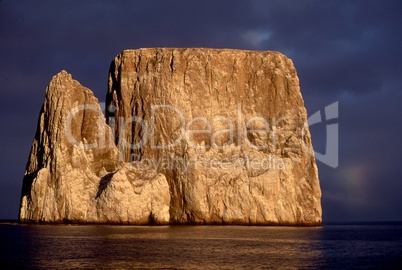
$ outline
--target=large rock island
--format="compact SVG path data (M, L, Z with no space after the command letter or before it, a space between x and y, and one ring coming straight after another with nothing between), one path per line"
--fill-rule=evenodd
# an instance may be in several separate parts
M109 74L109 88L106 96L105 117L92 92L75 81L68 72L62 71L53 78L48 86L24 177L19 218L24 223L97 223L120 224L225 224L270 225L320 225L322 220L320 186L307 123L307 115L299 87L299 82L292 60L277 52L206 49L178 49L158 48L153 49L125 50L113 60Z

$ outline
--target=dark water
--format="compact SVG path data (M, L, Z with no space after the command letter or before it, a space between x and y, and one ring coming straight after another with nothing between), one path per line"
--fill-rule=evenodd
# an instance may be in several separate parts
M402 269L402 224L374 225L328 225L318 228L221 226L173 226L151 227L109 226L72 226L24 225L2 224L0 228L0 239L1 243L0 264L1 269L173 269L379 269Z

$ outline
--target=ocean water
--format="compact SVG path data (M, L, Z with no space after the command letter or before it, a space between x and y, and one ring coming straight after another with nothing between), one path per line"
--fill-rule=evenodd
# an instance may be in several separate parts
M9 223L0 225L0 269L402 269L402 223L386 224L325 225L321 227L276 227L224 226L122 226L90 225L86 226L70 225L21 225Z

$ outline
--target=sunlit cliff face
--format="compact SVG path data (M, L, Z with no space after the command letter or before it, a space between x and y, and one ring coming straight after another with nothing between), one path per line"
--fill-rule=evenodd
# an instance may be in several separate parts
M109 76L109 88L105 105L106 120L97 101L90 90L82 86L64 71L54 76L47 90L24 179L20 213L20 221L25 222L59 223L64 222L89 223L159 224L174 223L212 224L321 225L321 194L306 114L295 70L291 61L280 53L231 50L193 49L141 49L125 51L117 56L112 63Z
M106 110L107 120L115 135L115 142L124 160L137 168L153 169L165 175L169 184L171 196L170 214L172 222L217 223L305 223L316 224L321 222L320 191L317 170L308 129L306 113L300 91L298 79L292 61L279 53L230 50L195 49L141 49L125 51L116 57L110 68Z

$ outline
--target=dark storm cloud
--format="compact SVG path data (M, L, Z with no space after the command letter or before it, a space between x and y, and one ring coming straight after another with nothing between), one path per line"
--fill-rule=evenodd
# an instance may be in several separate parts
M323 193L323 206L327 210L324 216L327 220L340 220L342 216L353 220L376 219L388 220L393 219L400 219L400 198L398 194L402 188L402 182L399 177L402 173L400 151L402 147L402 142L399 138L402 130L400 122L401 116L400 102L402 98L402 92L393 92L389 91L372 92L366 95L350 96L340 98L339 128L340 132L339 153L339 167L335 170L324 165L319 166ZM325 138L324 127L320 125L319 129L312 128L313 139L317 144L316 151L325 153Z
M402 71L400 63L401 57L400 49L402 44L397 26L400 22L399 13L402 7L394 2L366 1L362 2L340 1L332 1L323 5L315 1L283 1L274 7L271 2L259 1L257 10L266 16L265 26L273 32L272 39L265 42L266 47L280 48L287 50L296 63L302 63L304 68L299 71L305 85L316 94L328 94L328 91L338 93L340 90L359 93L378 90L384 82Z
M402 147L398 134L402 133L401 120L402 116L400 87L402 83L402 39L400 33L402 4L397 1L256 1L78 1L12 1L2 0L0 4L0 78L2 118L1 142L0 218L15 218L17 214L20 189L24 169L46 85L54 74L64 69L73 74L74 78L94 91L99 100L104 100L107 84L107 74L110 63L117 53L127 48L152 47L209 47L272 50L280 51L292 58L297 68L307 109L311 114L334 102L339 100L339 116L340 154L339 167L334 169L318 161L323 194L324 220L381 219L402 219L401 200L398 192L402 187L399 177L401 173L399 152ZM326 140L325 123L312 127L313 142L317 152L324 153Z

